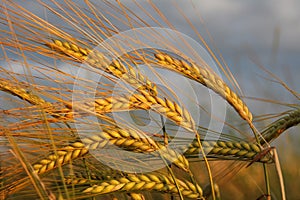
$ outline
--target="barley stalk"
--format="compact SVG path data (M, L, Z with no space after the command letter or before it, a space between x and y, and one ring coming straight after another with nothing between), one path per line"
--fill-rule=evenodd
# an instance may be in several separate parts
M152 152L156 150L157 146L155 142L149 137L142 133L138 131L131 129L120 128L116 126L111 126L107 127L103 127L101 132L97 134L93 134L89 137L82 138L82 141L88 149L95 149L104 147L107 143L114 144L120 147L123 147L127 149L132 149L138 152Z
M90 184L96 184L104 180L110 179L113 177L117 177L124 176L124 173L114 170L104 167L106 168L100 169L102 170L97 171L97 175L93 173L88 177L84 174L80 172L78 172L73 175L65 177L64 179L67 184L77 185ZM145 198L142 194L136 193L128 193L131 199L136 200L145 200Z
M292 127L297 126L300 122L300 109L298 109L291 112L287 115L279 119L272 123L261 133L263 138L265 138L260 140L261 144L265 144L265 142L271 142L288 129Z
M142 109L146 110L151 109L165 116L174 122L178 125L183 127L190 131L195 132L195 126L194 121L189 112L185 109L180 107L177 103L172 101L165 98L163 99L148 92L144 91L140 91L141 94L134 94L130 96L118 97L111 97L103 99L97 99L93 102L89 102L74 104L76 105L74 109L83 109L91 111L95 111L96 113L100 114L117 111L121 111L135 109ZM69 104L66 106L71 109L73 107Z
M11 80L6 80L8 79L1 78L0 81L0 90L11 94L18 97L19 98L26 101L35 106L31 107L32 108L36 108L38 109L43 108L45 112L46 112L56 118L62 119L62 118L66 119L70 117L67 113L70 113L70 109L66 108L62 108L60 104L56 103L51 103L46 101L42 98L25 89L25 87L24 86L20 87L19 85L26 85L25 83L13 84ZM9 110L5 112L9 113ZM63 117L62 113L63 114L65 115Z
M102 133L98 134L92 136L87 138L83 138L82 140L86 147L91 150L104 147L108 143L113 144L119 147L136 152L145 153L150 153L156 157L162 156L163 158L172 163L183 170L188 171L189 169L189 164L187 160L184 156L172 149L166 147L148 137L143 134L132 129L127 129L115 127L108 128L110 129L105 128Z
M50 154L48 157L41 160L34 164L33 165L34 171L39 174L41 174L58 167L63 165L71 161L72 160L76 159L85 155L88 153L88 149L85 148L83 143L79 142L76 142L72 144L67 146L63 149L61 150L57 150L56 153Z
M83 48L73 43L65 41L61 41L56 39L57 40L53 40L53 43L47 43L46 45L59 52L61 52L76 59L77 61L82 62L87 62L91 66L102 70L128 83L134 87L140 90L147 90L153 94L157 95L156 85L149 80L135 69L129 65L127 69L120 61L114 60L110 64L106 57L101 53L96 51L93 51L87 48Z
M114 192L119 192L123 191L123 192L146 191L155 191L167 193L178 194L178 190L176 187L172 177L166 175L151 173L147 174L127 174L127 176L119 178L114 178L108 179L104 181L98 181L97 185L93 180L94 185L83 190L82 192L86 194L92 194L97 195L106 194ZM188 198L199 199L203 199L202 195L202 191L201 187L185 180L176 179L181 193ZM71 178L67 178L65 181L69 184L79 185L80 184L89 184L89 180L80 178L81 179Z
M228 159L232 160L233 159L251 161L258 155L262 152L260 146L254 143L252 143L244 141L237 142L227 141L202 141L202 146L208 158ZM197 141L193 141L188 147L186 151L185 150L185 155L187 158L192 157L195 155L197 156L201 152ZM260 162L266 162L268 163L273 162L273 159L268 154L257 160Z
M239 97L236 93L232 91L224 81L214 73L209 70L204 68L205 67L200 67L194 64L189 64L183 60L177 59L165 53L155 53L155 57L160 65L169 69L177 72L202 84L207 87L211 89L227 100L228 103L232 105L242 118L249 121L252 121L252 114L249 110L247 106Z
M89 150L95 150L99 148L102 148L108 145L115 145L122 148L136 152L145 153L150 153L156 157L161 156L183 170L188 171L189 169L189 164L184 156L169 148L166 148L160 144L155 142L150 138L132 129L123 129L113 126L108 128L104 128L102 132L83 138L82 142L78 141L71 144L63 148L43 159L34 164L33 167L35 169L36 173L41 174L58 167L66 164L73 160L77 159L87 154ZM161 150L157 153L156 150Z
M46 106L50 104L45 101L45 100L20 86L16 84L14 84L11 80L3 79L5 78L0 78L0 90L7 92L24 100L34 105L44 105ZM23 85L25 83L20 83L20 85Z

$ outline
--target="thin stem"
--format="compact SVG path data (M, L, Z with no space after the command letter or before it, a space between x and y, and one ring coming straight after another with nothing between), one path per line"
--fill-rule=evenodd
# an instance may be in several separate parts
M276 148L273 149L273 150L275 162L276 169L278 176L280 184L282 197L282 200L286 200L285 188L284 183L283 177L281 171L282 173L281 168L278 155Z
M170 173L173 180L178 191L178 192L180 199L180 200L184 200L183 196L181 192L175 176L171 168L168 164L164 157L161 154L160 156L161 158L165 164L169 172ZM160 115L161 117L162 127L163 125L162 129L164 134L164 136L168 136L167 135L165 127L165 124L164 124L162 115Z
M201 143L199 134L196 134L197 141L198 141L201 152L203 156L204 161L208 172L210 184L211 186L211 192L213 200L216 200L214 186L212 175L212 174L208 161L203 148Z
M264 170L264 174L266 182L266 186L267 198L270 199L271 199L271 193L270 189L269 178L268 171L266 163L263 164Z
M269 178L268 174L267 167L266 163L263 163L264 173L266 190L268 198L271 197L270 186ZM254 126L251 121L248 121L249 124L255 136L257 142L260 147L260 145L259 134Z
M169 137L168 139L168 134L166 132L165 124L163 119L164 119L162 115L160 115L162 124L162 129L164 136L164 144L167 145L168 145L169 140L168 142Z

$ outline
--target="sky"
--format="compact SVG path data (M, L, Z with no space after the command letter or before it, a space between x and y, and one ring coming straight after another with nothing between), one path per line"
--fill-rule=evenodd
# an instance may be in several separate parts
M205 39L211 47L215 46L220 52L239 84L245 96L267 98L290 103L294 103L299 102L284 88L265 79L272 79L267 73L263 72L259 65L269 70L281 79L293 89L299 92L300 77L300 14L299 10L300 6L300 1L292 0L258 1L260 0L249 1L227 0L221 1L199 0L190 1L153 1L169 21L174 25L175 29L199 41L196 34L185 20L182 13L190 20L197 30ZM144 15L142 10L136 8L135 4L130 1L122 1L125 5L134 10L136 14L151 23L151 20ZM156 13L145 3L145 8L158 17ZM273 105L263 105L267 108L274 109ZM213 43L208 36L207 30L212 38ZM249 101L249 104L257 104L257 102ZM285 109L278 106L275 109ZM255 111L260 112L260 108ZM216 52L216 48L212 48Z
M187 17L197 30L205 39L214 52L219 51L236 79L245 96L267 98L289 103L297 103L298 100L291 95L287 90L277 84L266 80L271 78L268 74L263 72L259 65L263 66L279 77L293 89L299 92L300 79L298 78L300 74L300 47L300 12L298 11L300 7L300 1L294 0L276 0L272 1L268 0L261 1L257 0L251 1L226 0L222 1L198 0L189 0L185 1L177 0L172 1L168 0L164 1L154 0L153 2L164 15L177 31L181 32L189 36L198 41L199 39L188 23L185 20L182 13ZM57 19L34 1L15 1L24 7L32 11L39 16L47 18L47 20L60 23ZM137 7L135 2L131 0L120 1L136 14L151 25L157 26L150 17L145 15L142 9ZM140 0L140 5L154 17L164 24L160 17L150 5L144 0ZM98 1L91 1L98 5L99 11L104 13L110 10L106 7ZM255 111L260 113L260 109L256 101L246 100L255 107L259 108ZM264 105L266 108L273 109L275 105ZM275 109L284 109L286 108L276 106ZM113 4L117 5L116 1L109 1ZM212 39L208 38L208 31Z

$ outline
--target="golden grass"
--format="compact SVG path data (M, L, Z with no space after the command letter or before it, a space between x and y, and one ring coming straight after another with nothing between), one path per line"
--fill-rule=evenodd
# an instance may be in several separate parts
M189 64L183 60L179 60L174 58L167 54L157 53L159 54L155 54L159 64L169 69L173 70L186 76L204 85L213 90L227 100L229 104L231 104L243 119L247 120L252 121L252 114L247 106L239 97L236 93L232 91L222 79L205 67L200 67L194 64Z
M14 72L7 67L1 67L0 90L8 95L0 98L9 108L0 113L2 118L0 126L0 148L5 149L0 155L0 199L17 199L24 195L29 199L37 196L42 199L73 199L92 198L100 195L103 199L129 193L131 199L142 199L146 197L156 198L158 193L167 198L181 198L202 199L217 198L220 192L215 182L219 182L220 177L229 183L239 170L239 163L244 168L262 163L278 163L270 149L269 144L289 128L299 124L299 109L297 108L278 120L266 126L261 133L261 139L255 143L253 137L232 136L230 131L218 132L198 125L193 116L194 110L189 109L173 96L186 91L174 90L168 85L158 85L145 74L138 64L145 64L162 83L167 83L162 74L156 73L153 63L193 80L212 90L226 100L235 110L242 120L246 120L253 130L256 130L255 121L248 107L237 92L233 89L205 63L196 63L187 56L180 53L177 57L155 48L149 48L126 53L115 59L110 61L106 55L98 50L91 50L97 45L114 34L122 32L122 25L129 27L151 27L119 1L115 4L104 0L104 4L116 12L99 11L94 4L87 1L82 5L67 1L62 3L53 0L51 4L37 2L45 9L50 11L63 22L71 24L71 30L62 28L60 24L51 23L27 10L13 1L5 2L1 7L4 11L0 18L0 22L6 28L1 31L0 42L4 59L8 66L17 63L24 65L24 73ZM133 152L139 155L149 155L165 163L163 168L157 169L153 166L154 171L129 173L113 167L115 162L123 162L111 157L112 166L104 166L89 153L93 150L116 147L127 152ZM92 79L74 76L73 71L82 68L82 64L89 65L88 73L99 75L103 73L104 77L96 88L92 88ZM125 118L121 118L122 123L116 121L115 113L130 113L136 121L150 119L155 125L151 124L150 129L145 130L137 124L128 123ZM131 95L111 95L116 91L126 91L126 87L114 88L119 80L135 90ZM170 52L176 47L168 42L166 37L153 34L153 41L160 40ZM205 110L207 115L213 120L220 122L208 109L191 99L189 104L195 104L199 110ZM248 129L236 127L228 121L220 121L233 130L244 134ZM95 95L90 99L73 99L74 96L89 93L94 89ZM83 91L75 91L72 87L78 79L85 83ZM138 110L152 111L158 115L141 116L134 114ZM58 67L57 61L69 64L71 72L64 71ZM135 162L123 163L135 167L146 161L137 157ZM150 6L158 13L162 20L166 20L163 13L150 1ZM204 130L213 134L216 139L206 140ZM221 164L217 170L210 168L221 161L229 165ZM213 53L200 36L198 36L209 52ZM260 194L270 195L268 189ZM230 74L221 64L220 69ZM147 16L152 15L145 10L141 9ZM163 27L159 21L154 20L158 26ZM92 175L102 172L102 177ZM145 41L134 41L142 45ZM270 179L266 176L267 186ZM81 177L75 174L86 174ZM186 45L184 40L180 45ZM229 82L235 82L233 77ZM103 157L108 156L100 153Z

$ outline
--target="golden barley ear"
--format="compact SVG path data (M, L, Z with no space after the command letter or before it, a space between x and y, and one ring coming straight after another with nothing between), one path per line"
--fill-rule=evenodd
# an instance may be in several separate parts
M120 61L116 60L111 61L111 64L109 61L102 53L96 50L92 50L87 48L83 48L75 44L66 41L62 41L55 39L57 40L53 40L53 43L46 43L46 46L48 46L59 53L62 53L73 58L76 61L82 63L88 63L91 67L102 70L126 82L133 86L139 90L146 90L150 92L155 95L157 94L157 89L155 84L150 81L147 77L142 74L136 69L127 63L127 69Z
M232 105L242 118L251 122L253 117L247 106L236 93L232 91L224 81L213 72L205 66L203 67L197 65L193 63L189 65L186 61L177 59L166 53L157 53L154 55L158 62L157 63L161 66L179 73L189 78L198 82L211 89L221 96L226 99L228 103Z
M33 105L41 105L46 106L51 104L47 103L44 99L43 100L40 96L36 95L29 91L24 88L24 86L22 87L19 86L21 85L25 85L25 83L19 83L17 84L8 79L0 78L0 90L11 94L20 98L21 99L26 101Z
M123 177L103 180L91 187L87 187L81 192L85 194L101 195L113 192L120 192L149 191L155 191L165 193L178 194L178 190L175 184L173 179L169 176L161 174L150 173L146 174L128 174ZM180 192L188 198L196 199L204 199L202 195L202 191L201 187L190 182L185 180L176 179L175 181L178 183ZM74 179L66 179L68 184L84 184L90 181L86 179L78 179L80 180Z

